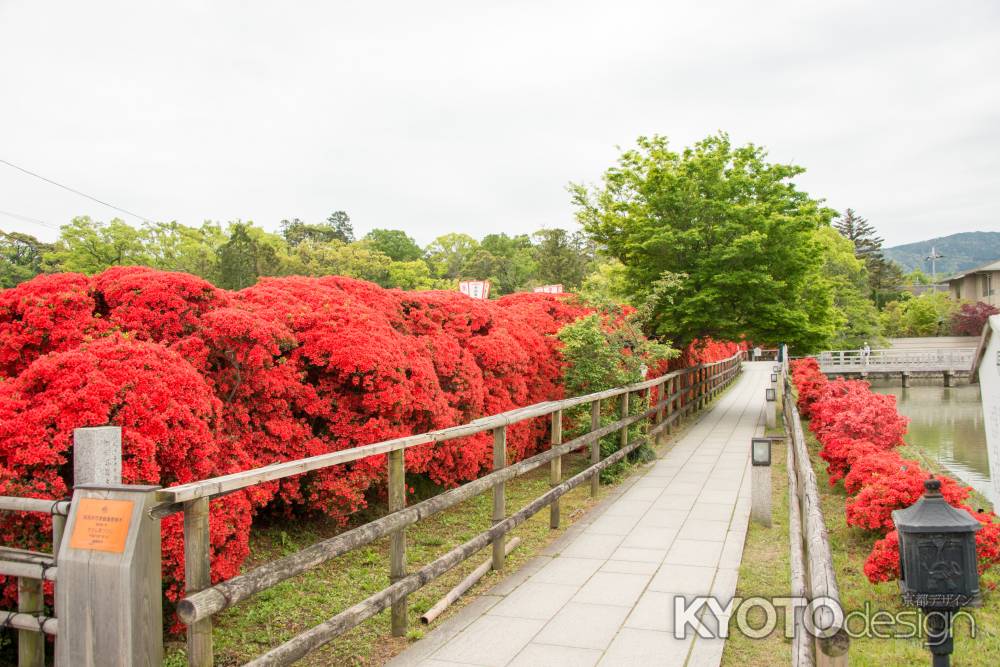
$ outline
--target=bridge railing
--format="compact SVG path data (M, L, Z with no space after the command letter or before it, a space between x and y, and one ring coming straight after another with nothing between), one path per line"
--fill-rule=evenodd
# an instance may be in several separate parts
M975 354L975 348L920 348L916 349L875 349L866 354L859 350L839 350L822 352L816 357L823 371L835 370L847 372L858 372L886 370L935 371L970 371Z
M550 527L559 527L559 497L589 480L592 494L597 494L600 472L622 459L644 443L658 440L681 417L703 406L738 376L745 353L741 352L725 360L672 372L646 381L578 397L542 403L480 419L464 425L264 467L159 490L153 515L160 518L183 511L186 595L177 605L178 616L187 626L187 664L202 667L213 664L212 617L223 610L332 559L385 536L390 536L390 585L253 660L250 665L288 665L387 608L391 608L393 635L406 634L407 596L492 543L492 568L503 568L506 534L544 508L550 507ZM209 578L209 500L243 488L387 453L389 514L275 561L262 564L231 579L212 585ZM494 445L493 472L406 508L404 450L491 431ZM407 572L404 528L486 491L493 493L493 526L415 571ZM509 466L506 460L506 436L509 425L544 416L551 420L551 449ZM525 507L508 515L505 504L505 482L549 463L551 489ZM590 431L564 443L562 439L564 411L589 405ZM561 463L563 455L589 446L590 466L569 479L562 480ZM620 449L601 459L600 438L620 433ZM615 400L620 418L612 423L601 426L602 403ZM629 399L637 393L649 400L648 408L637 414L630 414ZM642 436L629 438L629 426L645 422Z

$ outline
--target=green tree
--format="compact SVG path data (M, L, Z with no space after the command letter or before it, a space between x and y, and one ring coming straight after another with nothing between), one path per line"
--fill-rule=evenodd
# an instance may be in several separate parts
M536 275L538 270L535 249L529 236L524 234L511 237L504 233L486 235L480 245L497 259L491 275L500 294L508 294L524 290Z
M219 223L206 221L199 227L191 227L175 222L150 224L146 226L146 248L150 263L155 268L172 271L182 271L196 275L218 285L220 280L220 260L219 249L229 239Z
M401 230L381 229L376 228L370 231L364 238L372 247L388 256L394 261L403 262L408 262L421 259L423 255L423 251L411 237Z
M533 235L536 242L535 253L537 267L536 278L543 284L562 284L567 291L575 291L580 287L594 262L593 248L583 233L570 234L567 230L557 228L540 230Z
M744 335L757 342L786 342L800 353L815 350L827 344L833 335L834 314L831 293L822 277L823 258L815 230L828 225L835 213L796 188L792 179L804 171L798 166L766 162L766 151L753 145L734 148L726 134L713 135L680 152L671 151L665 137L639 138L637 149L625 151L603 177L603 187L589 189L581 185L570 185L580 222L611 255L623 263L630 296L637 302L645 299L662 278L678 281L675 289L662 292L653 306L653 332L673 339L679 347L704 336L737 341Z
M889 337L915 337L946 336L950 334L952 320L959 309L960 303L951 298L950 294L943 292L927 292L918 297L909 298L888 303L881 314L884 334Z
M842 236L833 228L825 227L817 230L817 237L823 250L824 262L822 273L833 296L835 338L831 344L834 349L852 349L860 347L866 342L874 344L880 336L880 323L879 314L874 304L868 297L868 278L865 263L855 256L854 247L850 240Z
M150 259L146 245L148 238L148 230L135 228L116 218L107 223L95 221L86 216L75 217L69 224L61 226L60 237L51 251L45 253L44 258L47 265L58 271L71 271L91 274L99 272L113 265L150 265Z
M349 243L354 241L354 234L348 214L343 211L335 211L324 223L314 224L307 223L297 218L282 220L279 225L282 236L290 247L294 247L305 241L320 243L339 241L343 243Z
M453 279L462 278L461 272L467 261L479 247L479 243L469 235L458 233L450 233L438 237L425 249L425 256L435 277Z
M852 242L856 256L860 258L864 258L876 253L880 255L884 239L878 236L874 227L869 223L867 219L860 216L852 209L848 208L842 216L836 219L833 223L834 228L843 236Z
M9 288L27 280L42 272L43 268L43 255L54 248L51 244L43 243L33 236L18 232L6 232L0 231L0 287Z
M218 248L219 264L219 286L224 288L238 290L255 284L260 276L287 274L287 261L283 257L284 243L281 238L254 226L252 222L236 222L229 225L228 232L228 240Z

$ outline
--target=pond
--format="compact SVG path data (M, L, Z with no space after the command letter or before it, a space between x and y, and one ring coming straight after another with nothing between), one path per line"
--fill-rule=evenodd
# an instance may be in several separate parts
M991 471L985 432L979 385L960 385L950 388L942 386L939 381L927 380L925 385L916 380L910 388L900 387L898 378L894 384L891 380L874 380L871 387L877 392L897 396L898 411L911 419L906 439L909 444L917 446L928 458L935 461L950 473L978 491L996 507L998 498L997 486L991 478Z

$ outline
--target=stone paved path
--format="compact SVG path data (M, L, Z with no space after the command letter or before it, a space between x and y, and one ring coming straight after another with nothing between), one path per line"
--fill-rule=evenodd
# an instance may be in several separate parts
M616 494L576 523L544 552L482 595L389 663L393 667L456 667L460 665L527 667L646 665L704 667L719 665L724 641L673 637L673 597L712 594L727 602L735 592L750 508L749 440L763 429L764 392L773 362L745 363L743 376L646 473L623 485Z

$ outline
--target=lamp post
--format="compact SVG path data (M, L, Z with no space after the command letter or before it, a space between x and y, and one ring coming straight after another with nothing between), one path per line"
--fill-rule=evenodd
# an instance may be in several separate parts
M899 537L900 567L900 588L904 604L920 607L927 618L927 645L932 655L932 667L948 667L954 646L951 623L953 615L959 608L969 605L979 597L979 588L975 534L982 526L969 513L955 508L947 503L940 492L941 482L932 476L925 483L925 493L918 501L906 509L893 511L893 518Z
M772 438L766 437L754 437L751 441L751 516L753 520L770 528L772 511L771 502L771 456Z
M767 428L774 428L776 425L776 391L774 387L765 388L765 410L766 424Z

